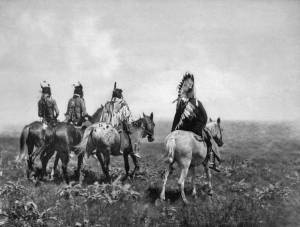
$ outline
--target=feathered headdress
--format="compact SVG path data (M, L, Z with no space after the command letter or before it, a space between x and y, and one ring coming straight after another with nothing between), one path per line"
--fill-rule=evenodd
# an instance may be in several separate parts
M173 103L179 100L182 94L182 88L184 83L187 79L191 79L194 83L194 75L192 73L188 72L186 72L183 76L182 80L180 82L177 87L178 91L178 96L173 102Z
M51 91L50 84L46 81L45 80L41 82L40 85L42 89L42 93L45 94L47 94L51 96Z
M74 88L74 95L79 95L82 99L83 95L83 86L82 85L79 81L73 84Z
M117 88L117 84L115 81L114 86L114 87L112 95L112 99L115 98L122 98L123 96L122 91L123 93L123 90L119 88Z

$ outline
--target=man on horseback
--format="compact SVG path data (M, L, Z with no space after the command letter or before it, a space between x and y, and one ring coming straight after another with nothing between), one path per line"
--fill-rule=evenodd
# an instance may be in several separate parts
M209 161L209 167L214 170L218 172L220 171L215 161L215 155L219 159L214 152L212 148L211 137L209 132L205 128L207 121L207 115L205 110L201 102L195 98L194 83L194 78L193 74L186 72L178 86L178 98L173 102L177 101L177 106L175 115L171 131L180 130L191 131L200 136L204 139L207 145L207 149L208 149L206 161L210 160Z
M59 111L55 100L53 99L51 95L51 91L50 84L45 81L44 80L41 84L42 91L42 95L38 103L38 116L43 119L41 121L47 125L51 125L52 126L56 124L58 115L59 115Z
M118 88L116 88L116 82L115 82L113 91L111 101L109 101L105 104L100 120L100 122L105 122L110 124L114 127L119 131L121 137L121 141L123 140L124 134L122 133L126 133L128 137L130 133L129 123L133 122L132 114L126 101L124 99L122 94L123 90ZM139 154L135 153L135 156L140 157ZM121 152L123 152L122 149Z
M64 120L73 124L76 126L81 126L85 119L83 119L87 116L85 104L85 101L83 97L83 88L80 82L76 82L78 83L74 84L74 92L73 97L69 100L66 114L65 115L66 119Z

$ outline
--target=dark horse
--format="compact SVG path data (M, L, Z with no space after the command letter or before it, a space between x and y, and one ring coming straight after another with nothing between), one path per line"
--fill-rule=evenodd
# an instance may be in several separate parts
M66 167L68 163L69 159L69 154L71 150L73 150L74 146L80 143L82 134L86 126L78 128L71 124L63 122L58 122L54 128L50 126L43 130L43 123L38 121L37 121L25 126L22 131L20 139L20 154L18 159L19 163L25 155L25 145L27 145L28 151L28 157L27 162L28 166L27 173L27 177L29 177L32 170L33 172L33 165L35 157L40 154L40 158L42 163L42 177L45 173L47 164L50 158L51 158L55 151L57 151L55 162L55 168L59 159L63 162L63 171L66 175ZM89 120L90 124L97 122L100 118L102 112L103 106L102 106L91 116L89 116ZM34 152L35 147L38 149Z
M39 121L35 121L30 124L25 126L22 131L20 138L20 153L18 158L17 161L20 162L22 161L25 155L25 145L27 145L28 152L27 165L28 165L27 172L27 177L29 178L31 173L29 172L33 170L34 154L34 148L41 148L44 144L44 139L46 131L49 132L49 128L47 129L43 129L43 123Z

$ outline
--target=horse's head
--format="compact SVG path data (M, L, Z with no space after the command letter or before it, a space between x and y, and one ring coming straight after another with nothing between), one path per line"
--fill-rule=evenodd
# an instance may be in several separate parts
M155 141L154 140L154 130L155 124L153 120L153 113L150 114L150 116L148 116L143 113L143 119L142 117L143 123L144 133L143 137L146 137L146 135L149 142Z
M219 117L217 120L218 121L212 121L211 118L209 122L206 126L206 127L210 132L214 140L217 144L219 147L223 146L224 142L223 141L223 137L222 132L223 134L223 128L221 126L221 121Z

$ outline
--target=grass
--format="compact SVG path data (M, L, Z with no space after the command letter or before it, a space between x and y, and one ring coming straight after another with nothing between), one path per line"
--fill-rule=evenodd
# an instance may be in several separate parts
M165 167L161 157L163 153L162 145L163 137L168 134L169 123L158 124L156 143L146 143L142 145L142 159L140 159L141 170L134 180L128 180L122 184L118 182L112 185L101 183L103 178L102 173L96 161L92 159L87 162L90 168L86 173L84 187L74 184L67 186L62 182L59 174L55 182L48 181L37 184L26 179L24 168L17 167L14 162L15 158L18 153L18 138L12 137L0 137L1 166L2 176L0 176L0 221L7 226L76 226L141 226L298 226L300 209L300 142L298 138L298 131L289 124L246 122L225 122L223 126L225 130L224 140L225 144L222 153L224 160L221 173L213 173L213 188L215 193L213 197L207 197L206 192L206 186L202 167L197 167L197 199L192 198L190 180L186 184L186 191L189 204L185 206L180 197L180 193L177 186L178 170L171 175L166 188L166 202L160 202L159 197L162 181L161 177ZM114 179L124 172L122 157L112 157L112 174ZM76 157L70 161L69 170L71 176L76 165Z

